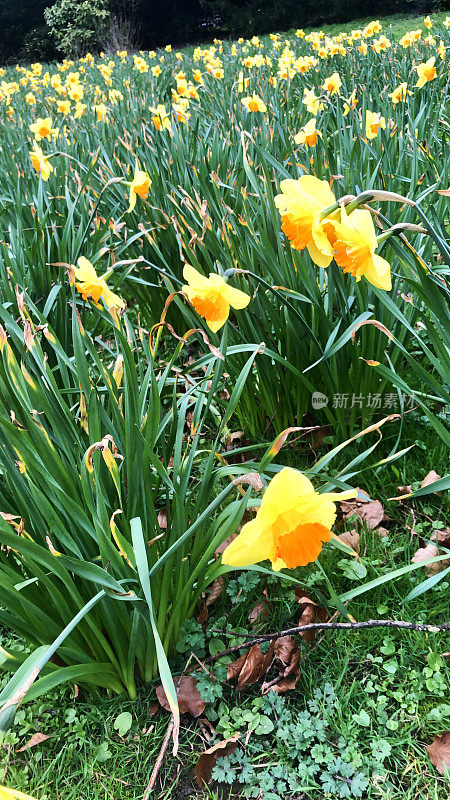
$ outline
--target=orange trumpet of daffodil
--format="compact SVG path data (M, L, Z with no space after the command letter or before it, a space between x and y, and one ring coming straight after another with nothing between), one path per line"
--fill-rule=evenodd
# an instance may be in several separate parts
M363 274L370 283L379 288L388 291L392 288L390 263L375 253L378 244L371 214L368 210L358 209L349 214L342 206L340 221L333 219L326 220L325 228L334 252L334 259L344 272L352 274L359 282Z
M275 572L283 568L293 568L305 565L316 560L321 551L323 544L333 537L331 530L336 518L335 500L346 500L357 496L357 490L350 490L339 493L317 493L309 479L299 471L291 468L283 468L272 480L266 490L255 518L244 525L240 533L227 547L222 556L222 564L234 567L244 567L269 559Z
M230 307L239 310L245 308L250 301L250 297L243 292L228 285L220 275L211 272L207 279L190 265L184 265L183 276L188 283L182 287L182 290L199 315L204 318L211 331L216 332L224 325L229 315Z
M327 182L310 175L303 175L298 180L288 179L282 181L280 185L281 193L275 197L275 204L281 215L282 223L282 229L295 249L300 250L307 248L310 256L314 263L321 267L328 267L333 257L333 250L324 230L324 224L321 218L321 212L336 202L335 197Z
M101 297L108 308L114 308L123 309L125 306L125 301L109 289L106 280L110 273L109 271L102 276L98 276L94 267L85 257L81 256L77 261L78 266L74 268L74 272L76 281L75 286L85 300L91 299L97 304Z
M148 195L151 181L147 173L139 168L138 164L136 162L135 172L133 180L130 184L129 203L128 214L134 209L136 202L136 197L138 196L142 199L146 199Z

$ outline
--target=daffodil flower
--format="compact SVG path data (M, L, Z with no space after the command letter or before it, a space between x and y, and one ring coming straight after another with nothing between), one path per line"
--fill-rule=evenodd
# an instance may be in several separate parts
M53 167L48 157L45 156L42 150L36 142L34 142L32 151L29 152L31 162L33 167L38 174L40 173L43 181L48 181L50 175L53 170Z
M291 468L283 468L272 480L266 490L255 518L244 525L240 533L227 547L222 556L222 564L234 567L245 567L269 559L273 570L278 571L283 568L293 568L305 565L316 560L321 551L323 544L333 537L331 530L336 518L335 500L347 500L357 496L357 490L350 490L339 493L317 493L309 479L299 471Z
M32 133L34 133L35 139L38 142L45 138L50 141L53 131L52 124L52 120L49 116L48 118L38 118L35 123L32 123L29 127Z
M118 308L120 309L125 307L125 301L109 289L106 282L107 277L109 277L110 272L105 273L102 277L98 276L92 264L85 257L81 256L77 261L78 266L74 268L74 272L76 281L75 286L85 300L91 299L97 304L102 297L107 308Z
M359 282L363 276L372 284L377 287L388 291L392 289L390 263L375 253L378 244L371 214L367 209L356 209L349 216L343 206L340 221L333 219L326 219L325 228L334 252L334 259L344 272L352 274Z
M322 133L316 129L316 122L315 118L312 118L302 127L298 133L294 138L294 143L304 145L306 148L316 146L319 137L322 137Z
M295 249L300 250L307 249L311 258L315 264L321 267L328 267L333 258L333 250L325 232L321 212L336 203L335 197L326 181L322 181L314 176L303 175L298 180L288 179L282 181L280 185L281 193L275 197L275 204L281 215L282 223L282 229Z
M432 57L426 62L419 64L416 69L418 76L418 80L415 87L421 88L428 82L436 78L437 71L435 65L435 57Z
M237 310L245 308L250 301L250 297L243 292L228 285L220 275L211 272L208 279L203 276L190 265L184 265L183 276L188 283L182 287L184 293L199 315L204 318L211 331L216 332L224 325L229 315L230 307Z
M146 199L148 195L151 181L148 175L145 171L139 169L137 162L136 165L133 180L130 184L129 203L128 214L134 209L136 202L136 197L138 196L142 199Z

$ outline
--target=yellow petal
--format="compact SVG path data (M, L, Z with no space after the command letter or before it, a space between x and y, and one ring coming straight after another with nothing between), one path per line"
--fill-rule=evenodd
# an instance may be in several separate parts
M227 547L222 556L222 563L226 565L235 567L252 565L270 558L274 553L274 544L272 532L269 527L262 528L258 519L259 513L256 518L245 524L236 538Z
M229 304L233 308L237 310L245 308L250 302L250 298L247 294L242 291L232 287L226 284L223 291L223 295L225 299Z
M201 289L205 287L205 282L207 282L207 279L193 267L185 263L183 270L183 276L185 280L189 283L192 288Z

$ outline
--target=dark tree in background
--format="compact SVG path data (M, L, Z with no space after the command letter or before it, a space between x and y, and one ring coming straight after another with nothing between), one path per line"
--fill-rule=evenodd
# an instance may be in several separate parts
M150 49L170 42L179 46L191 42L209 41L214 37L246 36L297 27L319 26L329 22L342 23L363 17L373 18L394 13L419 15L450 8L450 0L108 0L111 17L111 36L107 42L99 41L98 48L109 46L112 51L116 44L135 48ZM0 0L0 62L48 60L62 56L55 49L47 30L43 15L44 8L53 4L54 0Z

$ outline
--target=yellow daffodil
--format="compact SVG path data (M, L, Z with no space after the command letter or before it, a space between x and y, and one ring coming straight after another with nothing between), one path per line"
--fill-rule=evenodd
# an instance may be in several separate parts
M283 180L280 185L281 193L275 197L275 204L281 215L282 223L282 229L294 248L300 251L307 247L310 256L314 263L321 267L326 267L331 263L333 256L333 251L324 229L321 212L336 202L334 195L326 181L322 181L313 176L305 175L296 180L290 179Z
M344 103L344 111L343 116L347 116L351 109L357 108L356 107L358 103L358 100L356 96L356 90L355 88L348 99L348 101Z
M161 130L165 129L170 130L171 128L170 116L166 110L165 105L159 104L155 107L149 108L152 114L151 119L154 125L157 130Z
M52 120L49 116L48 118L39 118L32 124L29 127L31 131L34 135L37 142L38 142L45 138L50 141L54 129L52 127Z
M222 564L234 567L244 567L266 560L270 560L274 571L286 568L292 569L315 561L320 553L323 545L333 537L331 530L336 518L335 500L347 500L357 496L357 490L350 490L339 493L317 493L309 479L297 470L290 468L283 468L272 480L266 490L255 518L244 525L240 533L228 546L222 555Z
M431 29L433 23L429 15L425 18L424 19L424 24L427 29Z
M443 40L440 40L440 44L438 48L437 49L438 55L440 56L441 60L445 60L446 54L446 48L445 48Z
M339 92L342 85L342 82L338 73L334 72L330 77L326 78L322 86L322 87L328 94L332 95Z
M48 181L50 174L53 170L53 167L49 160L49 158L45 156L38 144L34 141L33 146L33 150L29 152L32 165L37 173L40 173L43 181Z
M321 103L320 98L315 95L314 90L310 90L305 87L302 102L306 107L308 112L316 116L319 110L323 109L323 104Z
M245 308L250 301L250 297L243 292L228 285L220 275L211 272L207 279L190 265L184 265L183 276L188 283L182 287L184 293L199 315L204 318L211 331L216 332L224 325L229 315L230 307L237 310Z
M252 112L266 112L267 108L263 100L257 95L254 92L253 95L241 99L242 104L244 105L247 111Z
M108 109L104 103L103 103L98 104L93 106L93 110L96 115L96 119L98 123L99 122L104 121L106 117Z
M297 144L303 144L306 148L315 146L320 136L322 138L322 133L316 129L316 118L311 118L306 125L302 127L298 133L294 138L294 142Z
M386 124L385 119L380 113L376 113L368 110L366 112L366 118L365 131L367 139L371 140L375 138L378 134L380 129L386 129Z
M378 288L388 291L392 288L390 264L374 252L378 244L371 214L368 210L357 209L348 215L342 206L340 220L328 218L325 222L325 229L333 250L336 263L342 268L345 273L351 273L359 282L363 275L371 283Z
M62 100L58 100L56 106L57 104L57 108L58 112L64 115L68 115L69 114L71 109L71 105L70 101L66 100L60 101Z
M16 790L0 785L0 800L35 800L32 797L20 791Z
M120 309L125 307L125 303L123 299L111 291L107 285L106 280L110 273L109 271L99 278L94 267L85 257L81 256L77 261L78 266L74 267L75 283L76 288L85 300L91 299L97 304L102 297L107 308L116 308Z
M427 62L419 64L416 68L418 75L418 80L415 87L422 88L427 82L431 81L436 78L436 69L434 65L435 63L435 57L431 57Z
M392 100L393 105L395 105L406 100L408 94L412 94L407 90L407 82L404 82L395 87L394 91L388 95Z
M130 184L129 203L128 214L134 209L136 202L136 197L138 196L144 200L147 198L149 191L151 181L148 175L145 171L139 169L137 162L136 165L133 180Z
M366 55L367 53L368 48L366 42L360 42L362 43L358 46L358 50L361 55Z

